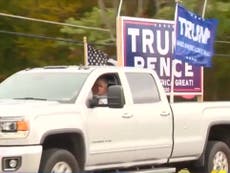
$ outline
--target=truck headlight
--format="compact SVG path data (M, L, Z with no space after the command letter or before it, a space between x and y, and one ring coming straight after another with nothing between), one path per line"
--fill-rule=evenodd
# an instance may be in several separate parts
M17 123L13 121L12 122L8 121L10 122L1 122L1 128L2 132L16 132L17 130Z
M26 121L21 117L4 118L0 117L0 137L10 138L17 137L23 137L27 136L27 135L29 131L29 125L27 121Z

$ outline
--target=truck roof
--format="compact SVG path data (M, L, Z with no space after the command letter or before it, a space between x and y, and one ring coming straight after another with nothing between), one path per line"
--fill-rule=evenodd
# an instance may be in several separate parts
M110 70L115 69L118 71L130 71L141 72L146 71L151 72L149 71L153 72L154 71L149 69L145 69L134 67L129 67L111 66L85 66L67 65L65 66L48 66L32 68L28 68L24 70L20 71L19 72L19 73L38 72L38 73L41 72L84 72L89 73L95 70L106 70L106 71L110 69Z

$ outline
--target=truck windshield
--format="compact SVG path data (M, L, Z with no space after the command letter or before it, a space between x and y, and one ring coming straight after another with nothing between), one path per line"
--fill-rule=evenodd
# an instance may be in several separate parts
M27 73L18 73L8 78L0 84L0 99L20 99L43 100L66 101L70 101L73 97L77 96L85 80L89 73L59 72L41 72L37 73L29 72Z

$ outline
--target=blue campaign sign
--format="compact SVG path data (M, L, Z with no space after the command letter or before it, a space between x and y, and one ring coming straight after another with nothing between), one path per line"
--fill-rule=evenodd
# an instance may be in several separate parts
M122 37L122 46L123 65L144 68L148 68L152 69L156 71L166 91L166 92L170 92L171 80L171 68L175 69L174 76L174 92L183 93L191 93L199 95L202 91L202 71L201 67L195 66L188 64L176 59L172 60L173 44L175 36L174 31L174 21L162 20L149 19L126 17L121 17L122 25L121 23Z
M213 45L214 43L217 24L217 20L215 19L204 19L201 17L187 10L183 7L181 5L177 5L178 9L176 20L176 44L174 53L173 57L192 64L197 65L208 67L212 66L211 65L211 59L213 55Z

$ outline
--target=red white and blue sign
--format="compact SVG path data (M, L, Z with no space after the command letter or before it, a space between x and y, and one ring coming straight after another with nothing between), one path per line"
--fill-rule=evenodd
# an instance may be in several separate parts
M203 89L202 84L203 72L201 67L192 65L181 61L177 59L173 59L172 56L174 47L173 43L174 43L175 34L174 29L175 21L162 20L148 19L128 17L121 17L122 41L121 49L122 47L123 65L128 66L152 69L156 71L166 91L166 92L170 92L171 84L171 68L174 68L174 93L191 93L196 95L200 95Z
M211 67L211 61L213 54L213 47L215 39L216 28L218 23L216 19L204 19L201 17L189 11L182 6L178 4L177 5L176 28L176 42L175 49L173 57L192 64L207 67Z

